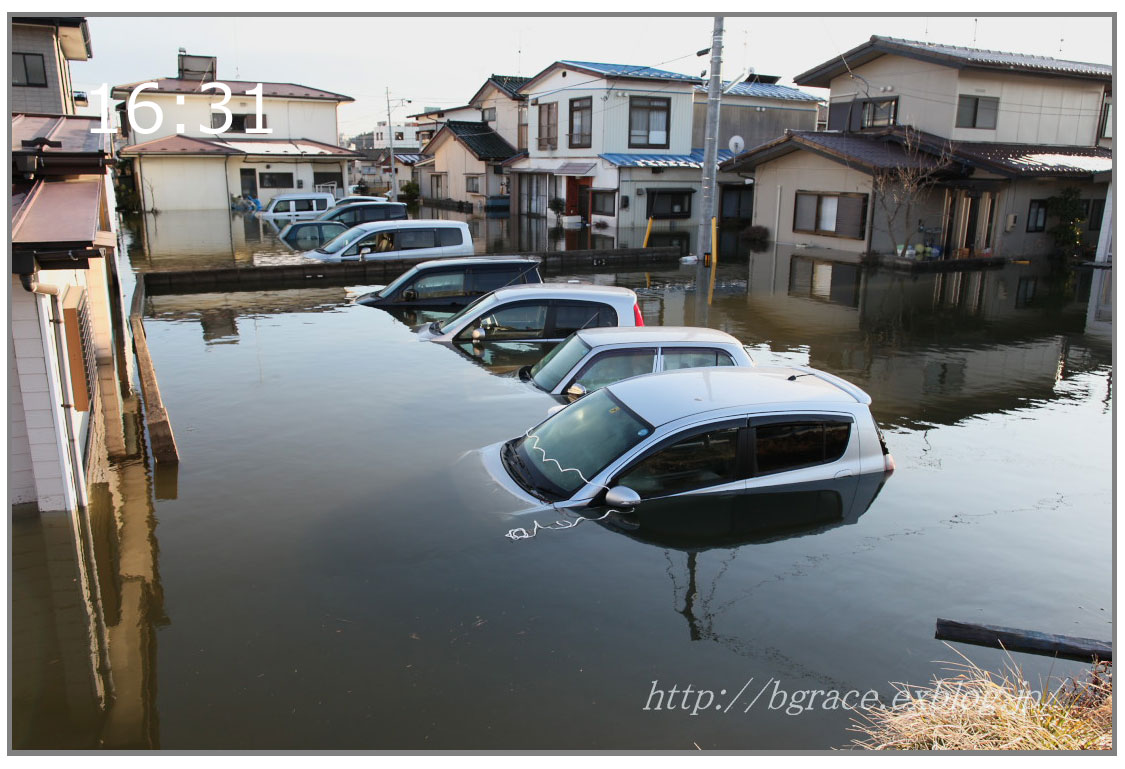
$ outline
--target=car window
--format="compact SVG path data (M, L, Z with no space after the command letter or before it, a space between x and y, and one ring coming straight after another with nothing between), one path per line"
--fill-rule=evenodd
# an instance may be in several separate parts
M564 337L576 331L586 328L613 326L618 325L615 311L609 306L599 303L568 302L558 302L555 309L553 337Z
M323 211L328 209L328 200L321 198L314 201L315 206L315 210Z
M438 241L440 246L457 246L463 244L463 234L461 229L456 227L440 227L437 229L438 235Z
M464 294L464 272L451 272L426 275L418 278L411 287L415 293L417 300L460 296Z
M542 337L546 322L548 307L546 301L508 305L486 313L467 325L457 337L461 339L471 338L472 331L479 327L485 332L487 340L526 339L537 339Z
M293 229L288 237L289 242L293 245L294 248L306 250L312 249L320 245L321 239L318 228L314 226L300 226Z
M416 229L413 228L400 230L394 233L394 250L406 250L436 247L435 231L432 229Z
M533 380L543 390L551 392L571 370L591 349L582 339L575 335L571 335L568 339L554 348L530 369L530 373Z
M291 211L291 200L283 200L275 202L272 211L276 213L286 213Z
M353 226L359 222L359 213L354 209L346 209L328 217L328 218L345 224L349 226Z
M631 488L643 498L659 497L722 484L735 479L739 427L726 427L686 437L647 456L625 474L617 479L616 483Z
M298 199L293 201L294 210L301 212L311 211L314 210L313 201L306 199Z
M469 318L474 317L479 314L481 310L497 303L496 295L488 294L477 299L450 317L441 322L439 326L440 333L446 334L452 331L464 318Z
M733 366L734 362L728 353L715 349L663 348L663 370L668 371L687 368L723 366Z
M653 372L656 355L656 348L648 349L607 351L596 356L586 364L576 377L575 382L582 385L588 391L592 391L626 378Z
M471 286L474 293L486 293L511 284L524 281L515 279L520 275L520 268L492 269L481 267L477 267L472 270Z
M851 424L845 421L831 422L801 422L758 425L755 429L755 474L763 475L836 461L842 456L847 447L850 436Z
M523 462L568 497L603 470L608 464L636 445L651 433L651 426L611 396L609 390L600 390L560 411L529 432L528 436L517 443Z

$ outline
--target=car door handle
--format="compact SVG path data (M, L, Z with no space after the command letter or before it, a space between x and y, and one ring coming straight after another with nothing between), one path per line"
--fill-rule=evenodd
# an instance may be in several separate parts
M843 478L852 476L853 474L851 470L841 470L835 474L834 478Z

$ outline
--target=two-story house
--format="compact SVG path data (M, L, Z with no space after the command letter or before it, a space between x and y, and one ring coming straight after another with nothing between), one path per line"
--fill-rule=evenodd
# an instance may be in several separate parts
M527 78L492 74L463 107L432 111L419 115L434 132L421 151L428 158L417 164L421 195L429 201L452 201L471 206L476 213L490 207L508 208L508 172L503 164L527 145L527 115L525 99L518 90Z
M723 170L755 176L754 222L768 228L776 241L856 253L894 253L913 245L944 256L991 255L1014 256L1052 253L1048 201L1069 186L1077 189L1086 211L1085 237L1095 242L1102 223L1113 152L1102 144L1111 132L1111 66L873 36L869 41L794 78L797 84L831 89L826 132L790 131L723 164Z
M133 160L137 189L144 211L227 209L236 196L254 197L266 204L276 195L304 190L332 191L342 196L350 181L349 163L360 154L338 145L338 105L354 101L351 97L302 85L283 83L218 80L216 58L190 55L180 51L177 77L148 81L155 85L139 90L144 82L115 86L111 96L126 100L118 109L126 145L119 152L120 157ZM128 108L134 93L136 106Z
M699 220L697 193L701 192L706 91L701 78L650 67L564 60L550 65L520 87L531 112L527 155L508 162L513 177L511 214L544 215L552 198L564 200L566 221L579 221L625 229L642 229L649 219L677 221L686 228ZM719 160L732 157L725 144L740 130L752 136L777 124L787 127L815 127L817 98L774 83L733 83L721 103ZM746 180L735 173L719 178L732 218L738 218Z
M68 61L86 61L93 55L86 19L81 17L45 16L16 16L11 19L11 87L9 91L9 113L75 114L75 101Z

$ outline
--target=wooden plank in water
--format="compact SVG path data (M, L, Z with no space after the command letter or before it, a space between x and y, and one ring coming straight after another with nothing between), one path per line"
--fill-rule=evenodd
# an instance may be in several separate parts
M936 620L935 639L945 640L1016 651L1083 661L1095 659L1109 661L1113 660L1112 643L1093 639L1052 634L1034 631L982 624L961 622L940 618Z

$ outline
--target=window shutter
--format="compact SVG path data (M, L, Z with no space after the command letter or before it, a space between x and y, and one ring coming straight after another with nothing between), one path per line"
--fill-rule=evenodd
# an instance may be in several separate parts
M865 230L866 209L867 195L861 196L842 196L837 199L836 226L835 231L839 236L857 239L863 239Z
M798 231L805 231L810 232L816 230L816 219L817 195L803 194L798 193L796 199L793 230Z

